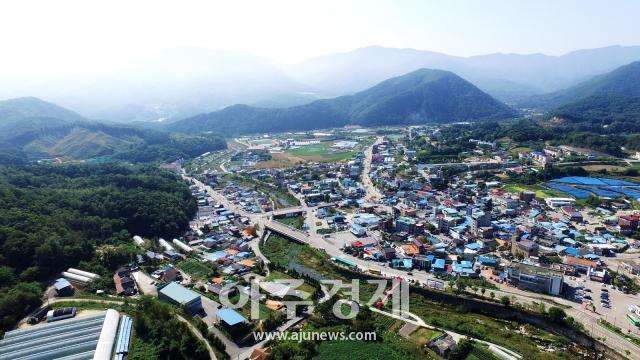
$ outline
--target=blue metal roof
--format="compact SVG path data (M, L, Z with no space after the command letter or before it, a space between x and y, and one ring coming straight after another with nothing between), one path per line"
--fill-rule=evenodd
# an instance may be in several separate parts
M233 326L237 324L242 323L247 321L243 316L234 310L229 308L225 308L217 311L216 316L230 326Z
M445 260L443 259L436 259L435 263L433 264L433 268L438 269L444 269L445 265Z

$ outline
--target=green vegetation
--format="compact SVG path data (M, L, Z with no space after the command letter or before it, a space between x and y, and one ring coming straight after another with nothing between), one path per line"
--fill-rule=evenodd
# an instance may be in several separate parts
M624 337L629 341L635 345L639 347L640 347L640 339L634 336L628 336L622 329L607 321L602 319L598 320L599 325L608 329Z
M212 269L206 264L200 261L193 259L187 259L176 264L178 268L184 271L193 277L197 279L206 279L212 274Z
M585 349L568 345L568 340L562 336L558 336L527 324L522 325L515 321L500 320L493 317L467 311L463 306L455 306L428 298L422 294L410 292L410 306L411 312L419 316L428 323L440 328L448 329L494 343L516 351L528 359L569 359ZM309 247L291 242L283 238L275 236L270 238L262 249L263 254L273 262L288 267L301 265L318 273L327 278L347 280L347 276L340 272L326 259L326 255ZM319 318L331 320L332 316L325 308L331 304L330 300L316 307L316 313L321 314ZM360 292L360 300L365 301L370 298L370 290L361 283ZM578 328L572 318L565 318L558 323L564 322L569 327ZM387 320L383 328L387 329L394 327L394 322ZM554 353L549 353L539 347L554 348ZM322 351L322 344L318 349Z
M540 198L557 197L565 197L568 195L559 191L545 188L539 185L534 185L512 184L507 184L503 189L508 192L515 193L526 191L530 191L535 192L536 196Z
M39 129L23 132L16 136L5 140L0 146L0 151L4 149L17 149L21 151L20 155L32 158L40 158L59 157L75 159L89 159L94 158L123 160L133 162L172 161L182 158L188 159L209 151L220 150L226 148L226 143L221 137L211 135L185 136L165 133L153 130L136 128L117 125L108 125L99 123L75 122L52 127L48 127L46 133Z
M287 153L294 156L305 158L311 158L329 162L335 162L351 158L355 155L356 151L336 151L331 148L332 142L322 142L319 144L314 144L300 147L296 149L287 150Z
M136 337L128 356L129 359L141 360L162 359L209 359L209 355L204 343L193 334L186 324L176 318L175 310L169 305L149 297L144 296L138 302L133 314Z
M334 99L320 100L304 105L281 109L258 108L242 105L231 106L219 111L200 115L168 124L166 129L188 133L212 131L225 135L253 133L281 132L336 127L352 124L367 126L419 124L426 118L434 122L446 122L452 119L463 120L471 120L487 118L507 118L515 115L512 110L458 76L450 72L438 70L421 69L405 75L389 79L373 87L350 96L344 96Z
M429 299L421 295L413 293L410 296L410 308L413 313L419 316L429 324L445 329L449 329L467 335L503 346L519 353L528 359L569 359L575 354L570 347L566 348L567 339L527 324L522 325L517 322L497 319L492 317L466 311L463 307L458 307ZM539 349L539 345L558 347L554 353L548 353ZM521 326L526 330L526 334L518 333Z
M265 281L272 281L280 279L292 279L294 278L284 272L278 271L271 271L269 275L265 279ZM297 290L303 291L308 293L313 294L316 292L316 288L306 283L304 283L304 284L297 288Z
M304 220L305 220L303 216L299 216L295 217L287 217L274 219L277 221L288 226L298 229L302 229L304 225Z
M40 303L43 285L67 267L78 267L103 275L99 282L90 286L106 286L105 290L113 289L112 270L134 259L135 249L130 239L135 234L150 238L161 236L168 237L177 236L184 230L195 211L196 205L185 183L175 175L154 168L111 164L91 165L84 164L56 166L37 165L18 167L0 167L0 266L0 317L3 331L13 327L18 320Z
M278 235L272 234L262 248L262 253L272 262L284 268L289 268L293 266L300 265L306 268L314 270L326 278L335 279L342 278L338 274L334 272L326 255L308 246L292 242Z
M444 333L442 331L424 328L420 328L411 333L410 339L415 342L419 345L427 345L433 340L438 337Z

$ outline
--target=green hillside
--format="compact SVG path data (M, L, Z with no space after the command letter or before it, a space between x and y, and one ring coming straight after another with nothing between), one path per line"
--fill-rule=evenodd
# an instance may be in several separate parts
M448 71L421 69L405 75L387 80L371 88L353 95L317 101L301 106L277 109L257 108L244 105L237 105L215 112L200 115L166 125L168 130L189 133L212 131L225 135L249 133L292 131L345 126L351 124L367 126L388 125L403 125L427 123L465 121L492 118L505 118L515 115L512 110L458 76Z
M26 97L0 101L0 139L12 137L26 131L45 128L64 124L77 121L86 121L83 117L76 113L51 103L32 97Z
M28 131L0 143L0 151L17 150L30 160L37 159L59 157L70 159L89 159L97 157L108 157L135 162L142 162L174 160L178 158L190 158L209 151L219 150L226 147L225 141L220 137L213 135L190 136L175 134L170 134L153 130L93 123L78 122L49 128Z
M534 97L527 100L521 105L535 107L548 110L582 101L590 97L601 98L595 102L601 102L604 98L613 99L618 96L633 97L640 97L640 60L620 67L606 74L600 75L569 88L548 94ZM588 101L583 103L588 105Z

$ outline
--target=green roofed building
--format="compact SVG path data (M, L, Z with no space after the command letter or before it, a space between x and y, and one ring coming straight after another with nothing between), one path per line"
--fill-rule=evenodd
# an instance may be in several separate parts
M158 293L159 299L174 305L177 305L185 307L193 314L200 312L202 310L201 295L194 291L186 288L175 282L171 282L158 289Z

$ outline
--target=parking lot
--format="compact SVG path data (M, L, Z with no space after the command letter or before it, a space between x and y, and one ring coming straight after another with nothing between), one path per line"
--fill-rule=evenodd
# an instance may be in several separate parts
M631 304L640 305L640 300L637 295L625 294L621 291L613 288L609 285L604 285L599 282L588 280L584 275L581 277L566 277L565 282L569 288L578 289L582 288L583 290L577 294L582 293L582 307L591 300L595 307L595 314L609 322L625 330L630 330L634 333L640 335L640 330L636 327L632 326L626 319L626 315L629 314L628 307ZM606 297L609 301L602 301L602 293L607 293ZM610 307L602 306L608 303ZM575 300L575 298L570 298L570 300ZM588 307L586 311L591 311ZM570 292L570 296L574 293Z

